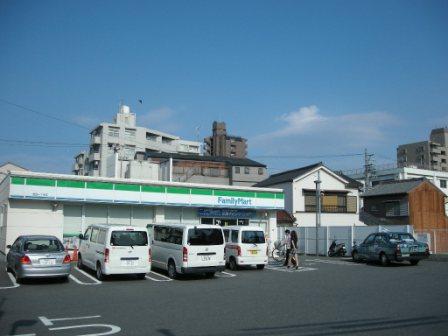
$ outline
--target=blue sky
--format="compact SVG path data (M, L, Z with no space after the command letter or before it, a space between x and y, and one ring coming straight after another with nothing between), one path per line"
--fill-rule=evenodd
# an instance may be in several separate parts
M342 154L362 153L365 148L376 154L376 163L393 163L397 144L427 139L431 128L448 125L448 1L159 1L4 1L0 3L0 98L89 127L112 119L121 98L137 113L137 121L141 125L169 132L194 140L196 126L200 126L200 139L210 133L213 120L225 120L230 133L249 138L249 157L267 164L273 173L322 160L332 168L346 169L362 167L362 157L333 157ZM53 142L88 143L88 130L10 106L0 101L0 139ZM13 161L37 171L70 172L74 154L79 149L12 145L0 141L0 162ZM137 98L143 98L143 105L137 103Z

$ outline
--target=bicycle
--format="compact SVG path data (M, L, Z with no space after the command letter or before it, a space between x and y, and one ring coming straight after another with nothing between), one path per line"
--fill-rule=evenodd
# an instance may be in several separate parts
M275 261L284 263L286 260L286 251L285 244L280 241L276 241L274 244L274 248L272 251L271 255L272 257Z

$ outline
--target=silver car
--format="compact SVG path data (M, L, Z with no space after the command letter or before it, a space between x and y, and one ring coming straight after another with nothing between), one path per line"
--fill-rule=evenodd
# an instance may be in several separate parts
M30 235L28 236L19 236L13 244L6 246L10 249L7 255L7 271L13 273L18 282L23 278L44 277L58 277L67 279L71 270L71 260L70 256L65 250L63 245L57 237L53 236Z

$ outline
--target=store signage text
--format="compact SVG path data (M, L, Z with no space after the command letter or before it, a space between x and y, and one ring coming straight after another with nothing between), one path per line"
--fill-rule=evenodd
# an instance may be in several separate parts
M248 198L236 197L218 197L218 204L223 205L248 206L252 205L252 200Z

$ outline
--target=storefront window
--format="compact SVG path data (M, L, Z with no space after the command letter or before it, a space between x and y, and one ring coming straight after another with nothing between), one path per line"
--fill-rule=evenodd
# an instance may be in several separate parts
M213 223L213 218L201 218L201 224L208 224L212 225Z
M238 219L238 225L245 225L245 226L249 225L249 219Z

